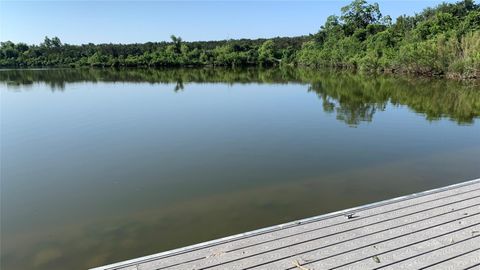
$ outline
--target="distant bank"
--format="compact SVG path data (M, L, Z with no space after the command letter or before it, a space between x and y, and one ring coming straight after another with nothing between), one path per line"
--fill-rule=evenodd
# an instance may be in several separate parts
M268 39L249 39L214 41L185 42L179 37L172 35L171 42L150 42L142 44L91 44L75 45L63 44L58 37L47 38L39 45L29 45L22 43L2 42L0 48L0 67L79 67L83 66L102 67L164 67L187 66L274 66L282 65L322 67L333 67L371 72L386 72L415 74L431 76L438 75L457 78L480 78L480 6L471 0L466 0L455 3L445 3L433 8L427 8L422 12L413 16L399 16L394 23L389 15L382 15L378 4L370 4L363 0L356 0L341 9L341 16L329 16L325 23L316 34L296 37L280 37Z

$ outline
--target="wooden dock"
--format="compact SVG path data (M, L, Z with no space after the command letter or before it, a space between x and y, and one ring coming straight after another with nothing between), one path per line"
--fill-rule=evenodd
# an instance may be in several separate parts
M155 270L166 269L170 270L185 269L283 269L296 270L345 269L480 269L480 178L471 181L332 213L249 232L161 253L96 268L94 270Z

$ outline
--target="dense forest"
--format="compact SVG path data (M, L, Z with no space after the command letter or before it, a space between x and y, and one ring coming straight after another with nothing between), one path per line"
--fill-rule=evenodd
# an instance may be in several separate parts
M39 45L29 45L22 43L2 42L0 49L0 67L153 67L194 66L272 66L283 65L355 69L372 72L388 72L411 73L427 75L443 75L462 78L480 78L480 6L472 0L465 0L455 3L443 3L434 8L429 8L413 16L400 16L394 22L390 16L383 16L377 3L371 4L363 0L356 0L341 9L340 16L331 15L318 32L307 36L249 40L250 39L196 42L185 42L179 37L172 35L171 42L150 42L142 44L93 44L75 45L63 44L58 37L47 38Z

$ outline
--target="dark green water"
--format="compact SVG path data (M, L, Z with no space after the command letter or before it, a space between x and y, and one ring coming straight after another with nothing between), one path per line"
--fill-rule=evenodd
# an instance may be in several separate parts
M0 70L1 116L1 269L83 269L132 258L241 232L480 177L480 89L478 82L462 83L447 80L380 77L306 70L251 70L192 69L186 70Z

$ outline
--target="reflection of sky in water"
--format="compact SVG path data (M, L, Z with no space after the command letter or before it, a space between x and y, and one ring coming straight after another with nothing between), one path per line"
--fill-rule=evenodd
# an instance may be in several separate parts
M54 93L47 85L18 86L17 92L1 84L2 234L2 268L82 269L278 223L479 177L480 127L477 123L463 126L446 119L430 122L407 106L387 104L384 108L376 110L370 122L349 125L334 112L326 113L321 94L309 91L307 84L205 84L185 83L183 91L173 92L176 84L92 83L73 83ZM336 108L346 99L329 98Z

